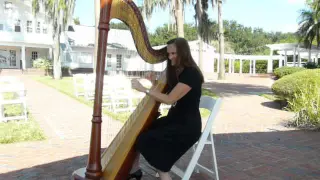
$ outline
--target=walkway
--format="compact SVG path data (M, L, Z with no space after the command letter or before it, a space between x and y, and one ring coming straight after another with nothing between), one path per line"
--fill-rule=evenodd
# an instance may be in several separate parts
M217 133L215 137L220 179L224 180L257 179L320 179L320 132L305 132L287 128L283 126L283 120L293 117L291 113L279 110L273 103L257 94L270 91L271 80L264 78L243 78L235 77L223 82L211 82L203 85L207 88L211 89L225 98L213 130ZM39 142L29 142L6 145L0 145L0 179L22 179L26 180L33 179L69 179L73 171L86 165L89 143L92 109L53 89L26 77L22 77L28 91L28 103L31 112L39 122L49 137L47 141ZM108 137L113 136L121 126L119 122L103 117L103 148L108 142ZM209 150L205 149L201 162L207 165L210 161ZM152 170L148 169L143 179L156 179ZM189 151L178 163L182 168L189 159ZM201 174L194 174L192 180L203 180L209 178Z

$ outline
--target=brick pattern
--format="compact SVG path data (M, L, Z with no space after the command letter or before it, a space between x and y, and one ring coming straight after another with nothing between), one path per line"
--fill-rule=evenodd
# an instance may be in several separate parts
M271 80L266 78L233 77L225 81L205 83L204 87L210 89L224 97L222 107L213 127L220 179L225 180L247 180L255 179L259 180L306 179L320 179L320 132L303 131L285 127L283 123L294 114L277 109L269 100L256 95L260 92L270 91ZM21 179L25 180L44 179L50 180L59 179L70 179L73 171L86 166L89 143L92 109L47 86L36 82L25 76L21 76L28 90L28 103L30 110L47 134L48 140L40 142L27 142L4 145L0 145L0 179L13 180ZM106 147L112 138L122 126L122 124L104 116L102 147ZM151 180L156 179L154 170L148 166L147 162L142 157L141 161L144 174L143 180ZM201 164L211 167L211 149L206 146L200 158ZM177 163L177 167L185 168L191 157L191 152L187 152ZM205 180L209 179L208 175L193 173L191 180ZM181 179L172 174L174 180ZM77 128L74 128L75 123Z

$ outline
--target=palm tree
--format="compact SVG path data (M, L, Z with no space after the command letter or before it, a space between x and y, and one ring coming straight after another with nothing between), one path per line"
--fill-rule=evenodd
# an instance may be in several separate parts
M195 18L196 26L198 27L198 31L199 53L199 67L202 71L203 69L203 41L208 42L210 37L210 21L209 21L207 12L206 12L208 8L208 1L206 0L196 0L195 7L195 13L196 11Z
M297 34L299 38L299 40L304 42L306 47L311 48L312 43L315 39L316 38L318 45L319 39L319 24L317 16L315 12L311 10L302 10L301 12L299 24L299 30L298 28Z
M305 9L301 10L301 12L299 22L299 27L296 33L299 39L299 42L303 42L304 46L310 50L314 41L316 41L317 47L319 47L320 39L320 10L319 1L315 1L317 2L311 3L309 5L310 9ZM309 62L310 60L310 52L309 54Z
M169 7L169 12L171 17L173 16L175 20L176 25L179 38L180 37L184 37L184 25L183 6L185 4L190 4L191 0L144 0L143 8L143 12L148 20L150 19L153 12L154 12L155 8L159 7L163 9Z
M219 37L218 35L219 41L219 53L220 55L219 60L220 58L219 65L219 70L220 68L218 75L218 80L222 80L225 79L225 69L224 52L224 32L223 27L222 10L222 1L224 0L211 0L213 10L216 4L218 4L218 17L219 33Z
M74 9L75 0L32 0L32 6L33 14L36 16L40 9L40 5L44 5L44 11L48 20L52 23L53 38L54 44L54 59L53 66L54 70L53 71L54 79L60 79L62 76L61 69L60 48L60 36L62 32L63 31L64 31L68 24L68 22L72 16Z

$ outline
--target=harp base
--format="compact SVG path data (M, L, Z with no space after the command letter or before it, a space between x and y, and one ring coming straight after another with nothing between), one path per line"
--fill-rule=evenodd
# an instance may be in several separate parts
M77 170L73 172L72 176L72 180L92 180L85 177L86 167L82 167L84 168L77 169ZM97 179L98 180L104 180L102 176L101 178Z

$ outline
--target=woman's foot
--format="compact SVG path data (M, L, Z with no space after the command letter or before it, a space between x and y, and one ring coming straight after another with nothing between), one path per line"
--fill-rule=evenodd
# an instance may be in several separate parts
M129 178L128 176L127 180L131 180L135 179L136 180L140 180L141 179L143 174L141 170L141 169L137 170L136 172L129 174Z
M162 172L160 171L158 172L161 180L172 180L172 178L171 178L169 173L167 172Z

